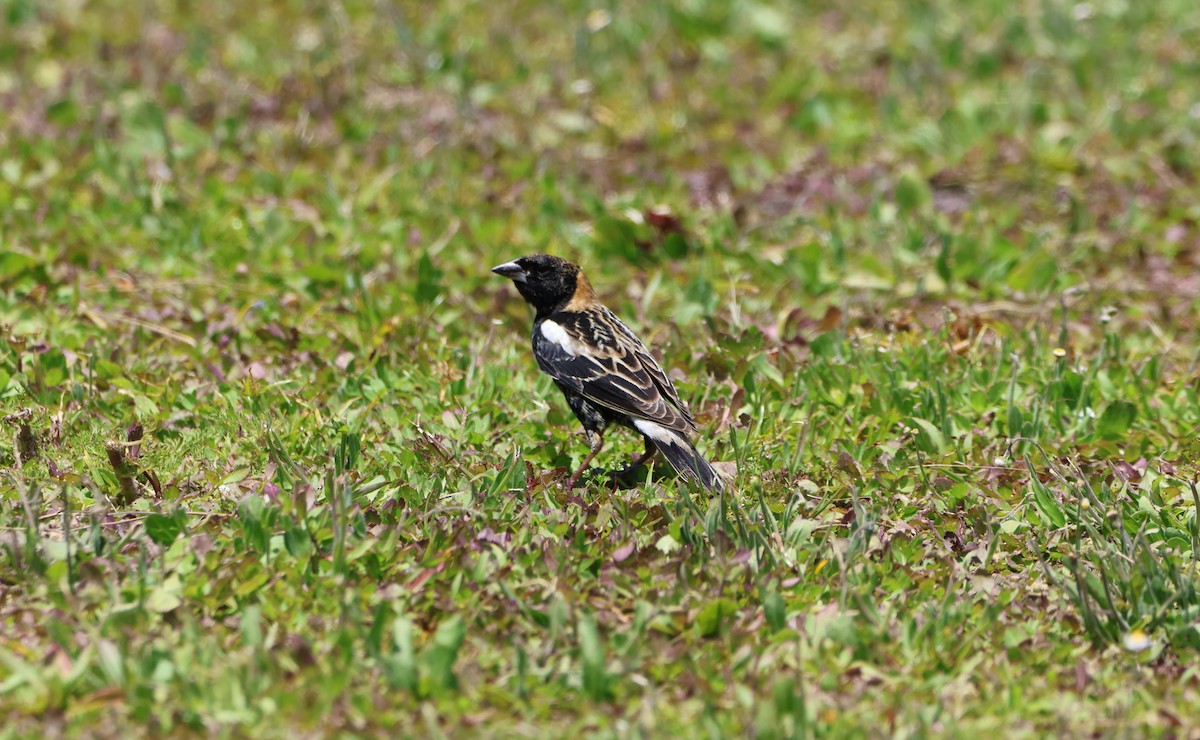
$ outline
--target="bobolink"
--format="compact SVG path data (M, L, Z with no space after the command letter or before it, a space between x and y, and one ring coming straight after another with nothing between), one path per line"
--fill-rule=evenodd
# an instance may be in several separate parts
M537 253L496 266L491 271L512 279L520 294L535 310L532 340L534 354L540 368L554 379L584 428L591 448L577 471L569 479L570 490L602 447L604 430L613 422L638 431L645 438L645 452L631 467L646 463L659 451L677 472L694 479L713 492L723 488L718 474L689 441L698 429L670 380L640 340L601 302L578 266L558 257Z

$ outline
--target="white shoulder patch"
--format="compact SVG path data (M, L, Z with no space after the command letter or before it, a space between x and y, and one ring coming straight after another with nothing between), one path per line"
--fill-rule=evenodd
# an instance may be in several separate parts
M640 419L636 419L632 422L638 430L651 439L659 442L679 444L679 435L673 431L661 425L651 421Z
M577 340L568 333L564 327L559 324L552 321L547 320L542 322L541 327L541 333L545 339L559 347L572 356L578 356L581 352L582 348Z

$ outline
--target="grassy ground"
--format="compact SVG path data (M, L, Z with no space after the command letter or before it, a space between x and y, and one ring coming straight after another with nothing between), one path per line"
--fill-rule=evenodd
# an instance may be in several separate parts
M0 406L12 444L0 446L0 705L9 733L287 735L332 733L446 735L761 735L1176 734L1200 712L1196 578L1200 259L1200 8L1193 1L753 3L320 2L0 1ZM536 250L580 261L605 300L662 355L702 426L701 450L738 468L736 490L713 501L659 471L632 490L610 491L603 476L641 449L630 435L615 434L587 488L567 497L559 484L587 450L576 422L530 357L528 309L487 266Z

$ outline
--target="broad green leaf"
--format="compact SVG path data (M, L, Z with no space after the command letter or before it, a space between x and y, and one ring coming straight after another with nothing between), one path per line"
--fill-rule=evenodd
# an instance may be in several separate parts
M696 616L695 626L697 634L702 637L713 637L719 633L725 620L737 612L736 604L728 598L717 598L702 606Z
M458 684L453 669L466 634L466 625L461 616L456 614L446 618L438 625L431 643L425 650L422 661L432 688L436 690L457 690Z
M1031 479L1031 484L1034 490L1034 501L1036 507L1049 524L1055 528L1063 527L1066 522L1066 517L1061 505L1047 487L1035 479Z
M1132 403L1125 401L1113 401L1104 410L1097 422L1096 429L1096 435L1101 439L1112 441L1120 440L1129 430L1137 414L1137 407Z
M910 422L918 428L917 443L925 453L941 454L946 451L948 444L945 435L930 421L919 418L912 418Z
M783 629L787 626L786 619L786 606L782 597L776 590L767 591L763 604L764 616L771 629L777 632Z
M590 616L582 616L577 627L582 669L582 679L584 691L593 701L603 701L608 698L609 680L606 670L606 660L603 642L594 619Z
M428 253L423 253L418 263L417 278L414 290L414 297L420 303L432 303L442 292L441 280L443 272L435 267Z
M394 648L394 653L388 660L388 679L392 686L415 693L419 690L418 671L413 641L413 629L411 620L404 616L397 616L392 625L392 640Z
M148 537L157 544L165 546L172 544L183 529L183 521L174 515L150 514L145 519L143 525Z
M171 575L151 591L146 601L146 609L156 613L166 613L179 607L182 603L181 593L182 589L180 578L175 575Z

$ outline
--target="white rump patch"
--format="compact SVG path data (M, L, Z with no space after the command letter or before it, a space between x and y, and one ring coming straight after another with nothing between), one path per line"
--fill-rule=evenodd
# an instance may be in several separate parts
M647 420L637 419L632 422L636 428L645 435L654 441L672 444L680 444L679 436L673 431L659 424Z
M562 349L572 356L583 354L585 349L580 342L570 335L563 326L552 321L546 320L541 323L541 332L544 338Z

